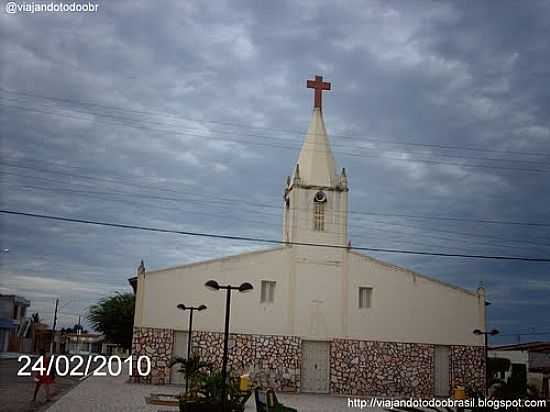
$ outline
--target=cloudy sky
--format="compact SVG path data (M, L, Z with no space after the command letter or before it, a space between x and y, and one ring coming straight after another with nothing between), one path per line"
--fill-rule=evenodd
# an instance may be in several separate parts
M100 2L97 13L6 13L3 0L0 21L1 208L8 210L173 229L280 239L281 233L281 195L286 177L293 169L311 114L312 92L304 87L306 79L321 73L333 86L324 98L325 119L337 162L348 170L350 188L350 234L353 245L434 252L550 258L550 2L518 2L324 1L129 1ZM130 291L127 281L143 258L147 268L153 269L265 247L259 244L161 234L59 222L1 214L0 293L16 293L32 300L32 309L51 322L55 297L61 298L61 326L71 326L92 302L114 291ZM550 263L378 254L374 256L473 290L483 283L490 299L489 326L502 330L495 344L525 340L550 338Z

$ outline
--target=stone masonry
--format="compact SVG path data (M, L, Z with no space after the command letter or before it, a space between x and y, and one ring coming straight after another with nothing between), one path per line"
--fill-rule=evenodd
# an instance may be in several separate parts
M345 339L335 339L330 342L329 380L331 393L341 395L431 398L434 392L434 345L406 343L368 341ZM302 351L302 339L298 337L239 334L231 334L229 340L229 369L238 373L251 372L255 383L273 388L277 391L299 392L301 383ZM147 377L134 377L133 382L156 384L170 383L170 371L169 364L172 357L175 334L175 330L148 328L134 328L132 355L136 358L141 355L150 356L153 372ZM449 381L451 388L457 385L469 386L480 391L484 390L484 348L473 346L450 346ZM200 358L218 368L222 367L223 333L216 332L194 331L192 335L193 352L198 354Z
M137 371L137 358L143 355L148 356L151 361L151 374L143 377L137 376L137 372L131 379L133 383L165 384L169 383L170 375L170 369L169 364L172 356L174 341L174 330L169 329L147 328L139 328L134 328L132 347L133 365L133 370Z
M450 373L451 387L459 385L469 387L478 391L483 392L485 388L485 351L483 346L450 346Z
M330 386L331 393L345 395L403 397L428 398L432 396L433 378L433 346L426 344L380 342L340 339L336 339L331 342L330 349L330 363L331 367Z
M300 374L302 355L300 338L291 336L271 336L263 335L231 334L229 340L229 353L228 360L230 369L240 373L248 371L252 372L255 383L271 387L279 391L295 392L299 390L300 382ZM221 368L223 351L223 333L198 331L192 333L192 341L193 351L199 354L202 359L212 364L216 367Z

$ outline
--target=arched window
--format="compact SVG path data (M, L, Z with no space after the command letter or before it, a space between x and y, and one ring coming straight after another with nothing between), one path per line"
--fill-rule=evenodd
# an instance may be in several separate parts
M325 192L320 191L315 194L314 198L313 217L313 229L316 231L325 231L325 211L327 199Z

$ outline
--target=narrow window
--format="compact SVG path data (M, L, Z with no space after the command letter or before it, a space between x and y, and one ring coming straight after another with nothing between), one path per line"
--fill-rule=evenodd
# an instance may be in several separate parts
M274 297L276 281L271 281L263 280L261 283L261 303L273 303L274 301Z
M359 307L360 309L369 308L371 307L372 293L372 288L370 287L359 287Z
M325 193L320 191L315 194L314 200L313 217L313 229L316 231L325 231L325 207L327 199Z

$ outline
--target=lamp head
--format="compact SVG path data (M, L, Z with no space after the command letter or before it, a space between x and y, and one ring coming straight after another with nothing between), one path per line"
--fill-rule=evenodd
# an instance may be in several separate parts
M178 303L177 308L181 310L186 310L186 306L183 304L179 304Z
M205 283L205 285L206 287L213 290L219 290L220 288L219 284L214 280L210 280Z
M253 286L248 282L245 282L241 284L238 289L241 293L249 292L249 291L253 290Z
M482 335L483 333L481 330L477 329L476 328L473 332L473 334L478 335Z
M495 329L493 329L492 331L491 329L490 335L494 336L500 333L499 332L499 331Z
M205 305L200 305L197 309L198 311L202 311L207 309L207 306Z

